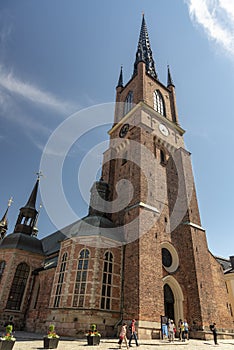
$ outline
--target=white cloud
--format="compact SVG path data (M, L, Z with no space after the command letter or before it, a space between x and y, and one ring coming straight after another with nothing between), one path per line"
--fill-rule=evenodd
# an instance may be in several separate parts
M185 0L188 6L190 16L193 21L201 26L204 30L209 39L215 42L221 46L228 54L234 55L234 0Z
M77 110L78 107L69 102L63 101L59 99L51 93L47 91L41 89L34 84L21 80L15 76L14 76L13 72L7 72L1 64L0 66L0 86L12 94L15 94L23 98L29 102L32 103L43 106L43 107L50 108L62 114L66 113L67 115Z

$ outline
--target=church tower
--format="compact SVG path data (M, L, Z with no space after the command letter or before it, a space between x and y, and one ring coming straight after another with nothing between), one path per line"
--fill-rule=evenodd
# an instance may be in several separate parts
M209 327L211 321L215 319L220 328L229 328L232 323L223 275L219 265L208 250L205 230L201 224L192 169L190 152L185 148L183 136L185 132L179 123L176 101L175 88L169 67L167 67L168 80L166 85L159 81L150 45L145 19L143 15L133 72L131 79L124 86L122 66L116 90L116 103L114 123L110 131L110 145L104 156L102 178L109 186L109 199L112 203L111 218L115 225L123 229L125 240L123 247L123 279L122 312L124 321L134 318L138 321L138 335L149 339L152 334L160 329L160 316L166 315L177 323L179 319L186 319L197 336Z
M40 267L44 259L44 254L41 241L35 237L35 224L37 219L38 213L36 209L36 203L39 181L39 175L25 206L21 208L13 233L4 236L0 243L0 328L4 327L4 324L10 322L14 324L14 328L18 330L25 328L26 316L31 299L30 300L35 277L33 273L35 269ZM12 198L9 202L8 208L12 201Z

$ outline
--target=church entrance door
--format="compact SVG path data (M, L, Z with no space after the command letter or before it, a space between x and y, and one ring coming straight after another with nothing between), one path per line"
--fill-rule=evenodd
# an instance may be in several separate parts
M168 318L175 320L174 307L174 295L172 291L172 290L168 284L165 284L164 287L164 305L165 315L169 317Z

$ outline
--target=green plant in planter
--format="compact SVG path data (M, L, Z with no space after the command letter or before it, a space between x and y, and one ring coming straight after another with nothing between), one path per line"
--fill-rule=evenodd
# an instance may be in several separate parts
M58 338L60 337L56 334L55 330L55 326L54 324L50 324L49 327L49 331L47 337L50 338Z
M88 345L99 345L101 336L102 335L98 332L96 324L91 324L90 329L86 335L87 339Z
M45 336L43 340L44 340L44 348L47 349L52 349L57 348L59 340L59 336L57 335L55 331L55 327L54 324L50 324L47 336Z
M6 327L6 331L4 335L0 338L0 350L11 350L13 347L16 340L12 333L13 331L13 326L11 325L7 325Z

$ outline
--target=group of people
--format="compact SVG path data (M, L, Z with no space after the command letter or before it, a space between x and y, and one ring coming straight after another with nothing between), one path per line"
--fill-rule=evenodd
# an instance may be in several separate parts
M124 341L127 348L127 349L132 346L131 343L132 339L134 338L137 347L138 346L139 346L137 337L135 325L136 321L135 319L132 319L131 323L129 327L130 334L129 337L129 341L127 338L127 331L128 333L127 325L128 324L124 323L123 324L120 331L118 345L119 343L119 349L121 349L123 341Z
M178 329L178 333L179 339L180 341L184 341L189 340L189 327L187 321L185 320L180 319L178 323L178 328L177 330L174 322L172 319L162 318L162 335L163 339L167 338L169 341L170 342L174 342L175 336Z
M181 318L179 321L177 330L173 320L163 316L162 319L162 335L163 339L168 337L169 342L174 342L176 332L178 331L179 340L183 342L190 339L189 338L189 326L185 318L184 322ZM128 333L127 325L128 324L124 323L123 324L120 331L118 345L119 343L119 349L121 349L123 341L124 341L127 348L127 349L132 346L131 343L132 339L134 338L137 347L139 346L136 331L135 325L136 321L137 320L133 319L129 327L130 334L129 337L129 341L127 338L127 331ZM214 323L210 325L210 330L212 331L215 345L218 345L217 340L217 333L216 324Z

